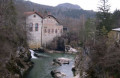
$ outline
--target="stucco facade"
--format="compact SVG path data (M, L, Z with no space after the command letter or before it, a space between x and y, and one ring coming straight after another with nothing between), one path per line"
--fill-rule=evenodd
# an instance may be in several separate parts
M43 24L42 33L43 31L42 36L43 34L42 41L42 45L45 46L51 42L54 38L62 35L63 31L63 26L59 24L59 23L55 17L51 15L49 15L43 19Z
M29 35L30 39L28 41L29 47L32 48L40 48L41 46L41 38L42 34L41 36L42 32L41 34L42 22L42 17L39 15L35 13L32 14L26 17L26 21L27 29L29 32L30 37Z
M26 12L26 24L27 30L30 32L28 33L30 38L28 41L29 47L33 49L39 48L43 46L45 46L51 42L55 37L60 36L62 35L63 31L63 26L59 24L59 23L55 17L51 15L49 15L43 18L39 13L35 12Z

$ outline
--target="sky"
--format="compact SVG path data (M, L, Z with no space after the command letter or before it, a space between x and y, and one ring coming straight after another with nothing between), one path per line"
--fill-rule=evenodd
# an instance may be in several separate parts
M36 3L47 5L54 6L55 6L62 3L70 3L79 5L79 6L85 10L92 10L96 11L99 9L97 8L100 1L101 0L28 0ZM112 9L110 11L112 12L117 9L120 9L120 0L109 0L109 3L111 7L110 9Z

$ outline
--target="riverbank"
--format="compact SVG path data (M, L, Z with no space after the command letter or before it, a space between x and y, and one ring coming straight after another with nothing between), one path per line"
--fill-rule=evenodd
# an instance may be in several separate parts
M27 49L23 47L19 47L16 53L18 53L13 55L15 56L11 56L11 57L7 63L6 62L6 67L9 72L10 72L8 76L11 78L23 78L24 74L32 67L33 67L33 62L31 60L31 55L28 49Z
M39 48L37 49L33 49L33 51L35 51L37 53L62 53L75 54L79 52L80 48L70 48L70 50L61 51L57 50L52 50L44 48Z

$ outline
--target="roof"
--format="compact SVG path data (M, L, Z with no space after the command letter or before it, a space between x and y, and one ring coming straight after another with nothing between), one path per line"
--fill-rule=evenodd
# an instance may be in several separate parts
M56 17L55 17L52 15L47 15L44 19L47 17L50 17L48 16L52 17L60 24Z
M32 11L34 12L25 12L23 13L27 16L34 14L35 14L39 15L42 19L43 17L40 12ZM46 16L45 15L44 20L46 17L50 17L49 16L54 18L58 23L59 24L60 24L56 17L54 17L54 16L50 14Z
M120 28L116 28L111 30L116 31L120 32Z
M40 12L36 12L35 11L31 12L25 12L23 13L27 16L34 14L35 14L39 15L42 19L43 17Z

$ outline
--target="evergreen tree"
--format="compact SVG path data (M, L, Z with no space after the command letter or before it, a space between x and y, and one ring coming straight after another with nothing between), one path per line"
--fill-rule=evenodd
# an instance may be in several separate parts
M85 26L85 39L87 40L94 39L96 30L95 20L97 19L93 19L91 18L90 20L90 18L86 21Z
M98 8L99 10L97 14L97 18L99 23L98 24L97 29L99 32L100 33L102 28L104 28L103 26L105 26L105 28L107 31L110 31L112 28L112 16L110 12L110 5L108 4L108 0L100 0L101 3L99 7Z
M112 17L113 19L113 28L116 28L120 26L120 21L119 23L120 19L120 10L115 10Z
M102 33L100 34L104 36L105 34L106 36L108 32L105 27L104 25L103 28L102 28L100 33Z

